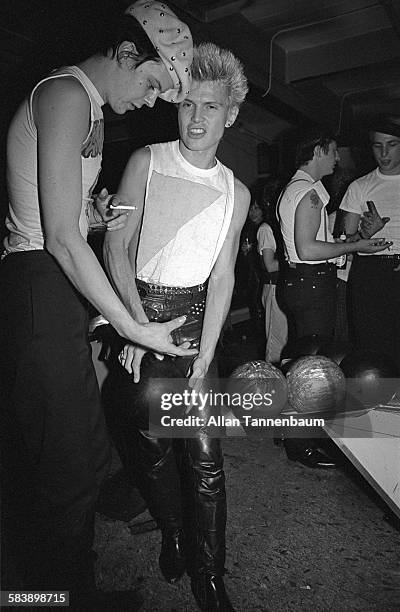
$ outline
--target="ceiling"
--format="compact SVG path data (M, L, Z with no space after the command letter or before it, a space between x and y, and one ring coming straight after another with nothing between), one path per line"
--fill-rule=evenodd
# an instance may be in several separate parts
M248 101L241 111L240 120L243 127L261 141L271 142L288 127L309 122L327 123L336 131L346 133L364 116L383 112L400 113L400 0L175 0L168 3L190 24L195 41L210 40L229 48L243 61L251 86ZM96 23L110 5L128 5L128 0L71 0L61 3L50 0L2 0L0 11L0 77L7 82L38 48L45 49L47 40L54 51L68 48L60 35L63 30L68 31L69 41L86 33L90 23Z
M247 74L252 84L251 102L293 124L310 120L330 124L336 131L347 132L354 121L358 121L369 115L383 112L400 113L400 0L174 0L176 4L195 20L192 28L196 34L205 34L219 44L231 48L245 64ZM259 121L259 112L254 115Z

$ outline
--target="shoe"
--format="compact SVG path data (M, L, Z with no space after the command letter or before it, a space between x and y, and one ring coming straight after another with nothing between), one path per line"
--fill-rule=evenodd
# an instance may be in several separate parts
M307 467L313 468L326 469L333 469L338 467L335 461L327 455L319 450L315 448L306 448L296 455L292 455L287 457L292 461L297 461L301 463Z
M162 573L167 582L174 585L182 576L185 572L186 566L183 538L183 531L179 529L172 532L167 530L162 531L162 545L159 560L159 565Z
M210 574L201 574L191 579L191 587L193 594L200 609L205 612L219 611L220 612L235 612L226 592L222 576L218 576Z

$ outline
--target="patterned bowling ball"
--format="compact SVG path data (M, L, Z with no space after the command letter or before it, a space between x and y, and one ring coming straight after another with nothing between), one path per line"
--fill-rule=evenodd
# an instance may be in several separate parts
M230 376L226 390L230 395L231 407L234 413L249 414L257 417L272 417L280 414L286 403L287 397L287 385L285 377L279 369L271 364L261 360L244 363L237 367ZM233 400L238 403L233 406Z
M347 381L347 389L349 397L349 408L353 400L355 408L360 404L365 408L371 408L377 405L387 403L399 387L399 372L396 363L387 355L372 351L362 350L352 352L343 359L340 366L346 377Z
M340 410L344 402L346 390L346 382L345 377L339 366L330 359L324 356L319 356L307 356L301 357L294 362L289 369L287 374L288 394L288 402L290 407L294 410L300 413L329 412Z

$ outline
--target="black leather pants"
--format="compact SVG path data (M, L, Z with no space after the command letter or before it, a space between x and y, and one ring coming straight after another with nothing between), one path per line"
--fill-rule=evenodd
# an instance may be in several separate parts
M117 445L126 468L135 478L136 483L147 503L151 513L161 529L184 529L186 546L190 556L188 560L188 573L207 572L220 575L224 574L226 509L225 480L220 439L209 435L206 428L197 429L195 436L187 439L155 438L149 432L148 408L146 397L150 378L185 378L194 358L177 358L165 357L163 361L157 361L152 353L147 353L142 361L140 382L135 384L131 375L118 365L114 379L114 392L112 406L114 424L111 429L116 433ZM203 323L206 294L206 288L196 288L192 291L185 289L162 293L158 287L147 285L138 281L138 288L145 311L150 321L164 322L184 314L188 315L185 324L173 333L174 341L179 344L187 339L193 347L198 347ZM216 366L212 361L207 378L217 379ZM207 407L203 416L207 417Z

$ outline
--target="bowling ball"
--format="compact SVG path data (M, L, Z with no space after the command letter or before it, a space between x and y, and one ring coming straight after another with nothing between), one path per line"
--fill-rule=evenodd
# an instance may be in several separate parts
M337 364L330 359L324 356L304 356L296 360L291 366L287 374L288 392L288 402L290 407L294 410L301 413L326 412L339 410L342 406L345 397L346 387L346 381L343 373Z
M331 340L328 336L314 334L305 336L298 339L293 343L287 346L282 353L282 357L286 359L296 359L303 356L313 355L317 354L321 346L329 342Z
M257 417L272 417L280 414L286 402L287 396L287 385L285 377L278 368L267 362L260 360L245 363L237 367L232 373L229 379L226 390L230 395L231 409L238 418L244 414Z
M160 361L151 353L146 353L141 363L140 380L137 384L133 382L133 375L129 374L123 367L119 368L119 376L115 384L115 400L119 405L128 422L141 429L148 429L153 415L157 423L161 409L162 396L171 396L175 394L183 394L186 387L186 381L184 373L173 358L166 356ZM174 417L180 417L184 414L185 406L173 406L164 413Z
M399 372L396 363L387 355L372 351L357 350L352 352L343 359L340 366L346 377L347 381L347 390L349 397L349 408L351 408L351 400L354 400L355 410L360 403L365 408L371 408L379 404L386 404L391 398L398 387L399 379Z
M321 345L317 352L318 355L322 355L328 357L334 361L338 365L340 365L342 360L351 352L354 350L352 344L346 341L330 341Z

